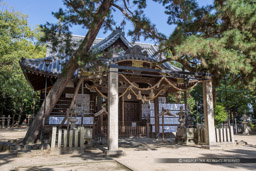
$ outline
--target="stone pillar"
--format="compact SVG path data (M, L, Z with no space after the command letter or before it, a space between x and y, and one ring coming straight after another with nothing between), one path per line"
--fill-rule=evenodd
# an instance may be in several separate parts
M54 150L55 149L56 137L57 127L55 126L53 127L52 128L52 132L51 145L51 150Z
M27 120L28 118L27 126L30 126L30 123L31 115L28 115Z
M7 128L10 128L10 125L11 117L12 116L8 115L7 122Z
M208 146L209 144L209 148L214 145L216 145L215 131L214 120L214 114L213 101L212 86L212 82L209 80L203 82L203 90L204 108L204 114L205 132L205 141Z
M3 114L2 119L2 128L5 128L5 116Z
M19 115L18 118L18 127L19 127L21 120L21 115Z
M118 149L118 99L119 101L118 94L118 69L116 68L109 68L108 81L108 123L108 150L111 151L117 151Z

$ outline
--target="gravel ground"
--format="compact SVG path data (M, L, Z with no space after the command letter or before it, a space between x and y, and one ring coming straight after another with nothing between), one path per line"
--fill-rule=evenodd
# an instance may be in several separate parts
M208 171L214 170L215 171L221 170L225 171L230 170L256 170L256 163L209 164L203 163L192 163L188 164L182 163L158 163L156 160L160 158L224 158L228 157L231 158L256 158L256 136L252 135L248 136L236 135L235 139L239 141L243 140L247 142L247 145L241 145L225 146L211 150L200 148L200 146L188 146L174 145L172 138L169 141L163 142L161 140L157 141L148 138L122 139L120 141L120 148L126 154L118 158L106 158L101 150L97 148L84 151L85 152L75 151L71 154L62 152L54 152L35 150L28 152L13 154L6 152L0 153L0 171L6 171L14 169L23 171L42 170L46 171L57 170L78 170L76 171L85 170L129 170L128 167L132 170L146 171L153 170L176 170L181 171L185 170ZM5 142L9 140L19 139L25 136L26 129L17 129L13 130L0 130L0 142Z

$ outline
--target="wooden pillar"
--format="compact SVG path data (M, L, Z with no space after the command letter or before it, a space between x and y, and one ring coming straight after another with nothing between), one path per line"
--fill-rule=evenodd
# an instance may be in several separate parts
M204 108L204 114L205 132L205 141L208 146L209 144L209 149L212 145L216 145L215 131L214 120L214 114L213 101L212 86L212 82L209 80L203 82L203 90Z
M162 138L164 141L164 114L162 114Z
M155 116L155 133L156 135L159 134L159 103L158 98L157 96L154 100L154 104Z
M142 119L142 101L140 100L138 101L139 109L139 121L143 120Z
M118 99L119 101L118 94L118 69L116 68L111 68L110 66L108 76L108 118L108 150L111 151L117 151L118 149Z
M102 108L102 98L100 94L98 92L97 95L97 112L101 110ZM98 124L99 123L98 127L100 131L101 132L97 132L100 133L101 136L103 133L103 115L100 115L99 118Z
M124 133L125 132L125 128L124 121L125 119L124 116L125 118L124 114L125 116L124 111L124 105L125 101L124 100L124 96L122 96L122 127L121 132Z

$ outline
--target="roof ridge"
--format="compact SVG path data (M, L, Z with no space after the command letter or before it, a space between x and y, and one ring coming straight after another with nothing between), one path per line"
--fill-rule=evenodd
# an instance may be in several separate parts
M121 29L117 29L114 31L108 36L104 39L98 43L96 45L92 46L92 48L96 53L99 52L103 51L104 50L110 46L119 38L121 39L126 46L131 47L132 47L132 45L124 36L124 31L123 33Z

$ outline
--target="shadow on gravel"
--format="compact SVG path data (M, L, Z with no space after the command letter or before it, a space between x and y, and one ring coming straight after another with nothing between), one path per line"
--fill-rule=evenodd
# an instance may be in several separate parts
M54 171L54 169L50 168L34 167L30 167L32 168L29 168L25 171Z
M228 150L224 150L222 151L230 153L228 154L217 154L219 155L213 154L203 154L204 157L203 158L236 158L246 158L244 159L248 158L252 159L253 157L255 160L256 156L256 150L238 149L230 149ZM242 168L250 170L255 170L256 163L221 163L221 165L232 169L237 168ZM215 165L214 162L213 165ZM218 165L220 165L219 163Z
M135 137L137 138L120 138L119 141L119 147L124 150L130 148L130 149L134 149L136 151L155 151L159 149L160 148L164 147L172 149L176 149L186 147L188 146L179 145L175 144L174 139L166 139L165 141L152 139L153 138L139 138ZM74 152L77 154L73 154L72 157L79 157L85 160L92 160L96 161L103 160L112 160L113 158L117 158L121 156L119 155L106 157L104 151L107 150L107 145L106 143L102 144L96 142L96 144L94 141L94 144L92 148L78 151ZM70 150L70 151L65 150L60 150L60 154L64 155L67 154L71 154L75 151Z
M124 139L119 139L119 146L122 148L132 148L136 150L134 151L150 151L148 150L154 151L158 149L159 148L165 147L168 148L175 148L173 149L181 148L182 146L177 144L174 142L174 138L169 139L165 139L164 141L160 139L157 140L152 138L122 138Z
M0 153L0 166L7 164L13 161L12 160L12 159L17 157L17 154L5 153Z

